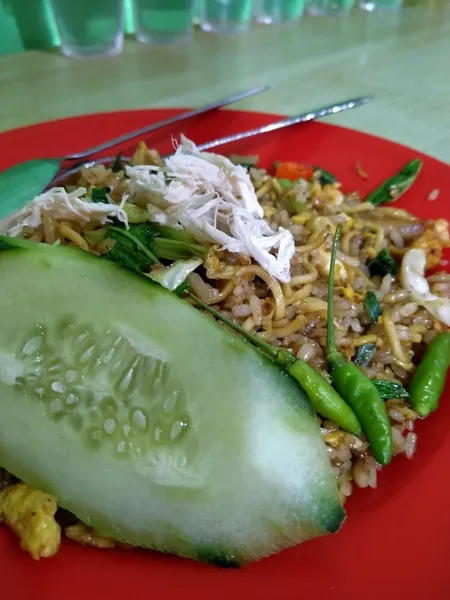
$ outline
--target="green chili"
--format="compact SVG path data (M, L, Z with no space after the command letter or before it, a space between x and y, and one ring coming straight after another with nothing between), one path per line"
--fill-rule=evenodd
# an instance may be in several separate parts
M387 465L391 460L393 453L393 443L389 418L384 403L371 380L352 362L348 362L342 354L337 351L335 342L334 329L334 273L339 240L342 227L338 226L335 234L331 256L328 289L327 341L326 353L328 365L333 384L340 395L350 406L358 418L366 435L375 458L381 465Z
M414 159L406 164L397 174L389 178L373 191L365 198L365 202L368 202L376 206L381 204L395 201L411 187L415 181L422 167L422 160L418 159Z
M447 371L450 365L450 332L446 331L439 334L428 346L426 350L422 361L418 366L410 382L409 389L411 407L424 418L437 409L440 397L444 389Z
M310 400L312 406L318 414L334 422L343 429L357 436L361 435L361 426L351 407L346 403L326 380L307 363L294 358L288 351L277 348L245 330L202 301L190 292L186 293L200 306L215 317L239 333L267 355L274 362L286 370L303 388Z

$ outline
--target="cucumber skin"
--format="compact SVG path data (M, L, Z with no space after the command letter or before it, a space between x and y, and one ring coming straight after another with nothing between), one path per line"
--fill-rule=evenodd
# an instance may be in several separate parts
M156 297L163 298L167 305L177 303L177 311L184 311L186 320L194 320L203 331L208 328L227 350L232 350L240 362L246 357L264 367L264 373L270 375L268 379L278 378L280 387L285 388L285 406L280 408L287 411L289 424L299 431L305 428L300 422L293 422L300 416L302 420L314 421L315 416L306 396L291 378L245 342L218 325L209 318L149 280L127 271L116 265L74 249L52 247L21 242L19 249L0 251L0 275L11 273L12 263L27 270L33 265L32 272L42 271L43 279L46 272L55 284L66 274L68 266L72 261L78 279L90 279L89 270L93 270L95 285L99 288L106 279L109 284L117 282L113 294L123 294L124 287L134 288L132 292L137 291L140 297L150 304ZM2 416L2 399L0 399L0 455L5 467L29 483L59 497L60 505L70 510L87 523L94 525L99 532L141 545L189 556L209 562L222 564L224 560L233 565L269 554L273 550L248 548L237 545L215 552L202 550L208 546L211 550L215 545L209 541L183 540L174 544L163 542L159 538L144 540L133 530L116 531L102 510L95 506L81 507L73 504L72 499L61 494L57 478L52 481L47 472L43 477L34 467L30 470L28 463L32 450L23 452L22 444L13 443L10 449L8 442L8 423ZM337 499L337 492L329 476L324 466L326 484L319 495L320 513L315 515L315 523L308 532L307 538L338 530L344 518L344 511ZM13 302L0 302L0 308L13 312L18 303L30 301L30 290L18 285L14 291L15 297ZM54 302L54 292L39 290L38 299L33 300L33 309L39 308L40 301ZM275 550L296 544L296 532L291 540L284 531ZM42 426L61 436L61 428L56 427L44 419ZM192 355L201 350L202 342L191 337ZM58 298L57 306L63 304L68 295L65 291ZM76 287L80 290L87 284L81 281ZM0 324L0 340L4 332ZM24 428L23 418L17 422ZM7 246L0 239L0 248ZM298 528L293 520L293 529Z

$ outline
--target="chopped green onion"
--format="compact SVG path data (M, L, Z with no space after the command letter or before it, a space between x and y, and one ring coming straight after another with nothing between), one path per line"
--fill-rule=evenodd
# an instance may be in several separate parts
M386 380L376 379L371 381L375 386L380 396L383 400L396 399L408 398L410 396L406 390L401 383Z
M367 266L372 277L373 276L378 275L383 276L387 274L396 275L399 269L399 268L396 262L388 250L384 248L378 254L375 258L367 261Z
M93 203L110 203L110 202L107 196L111 190L111 188L107 187L93 187L91 191L91 199Z
M371 343L367 343L362 345L357 348L353 361L356 365L361 366L368 366L370 363L376 351L376 344Z
M121 171L125 171L125 168L122 162L121 157L121 153L119 153L116 157L112 167L112 171L116 173Z
M313 170L315 171L319 171L320 172L320 176L319 181L321 185L336 183L337 180L335 176L330 172L326 170L319 166L313 166Z
M382 313L382 309L379 303L377 298L373 292L369 291L366 295L364 299L364 305L368 313L369 318L372 324L376 324L378 320Z
M304 211L306 207L306 204L298 199L296 196L290 196L288 199L288 203L287 207L290 214L298 214Z
M365 198L365 201L377 206L384 203L389 203L395 201L402 195L412 186L420 172L422 167L423 161L419 159L414 159L406 164L397 174L389 178L373 191Z
M292 188L294 184L293 183L291 180L282 178L278 178L277 180L283 190L283 191L288 190Z

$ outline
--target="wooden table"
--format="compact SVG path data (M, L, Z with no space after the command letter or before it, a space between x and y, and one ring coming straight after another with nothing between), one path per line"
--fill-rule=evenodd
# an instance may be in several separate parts
M450 161L450 0L433 0L410 2L401 11L368 15L356 8L347 18L306 17L300 24L283 27L254 26L249 34L236 37L218 37L197 31L191 44L167 47L147 46L127 40L123 55L115 58L82 60L66 59L56 51L36 51L0 58L0 131L40 121L90 112L150 107L198 105L243 89L265 83L272 85L270 91L237 104L236 108L292 114L353 96L373 94L377 100L363 107L327 120L380 135L415 147L446 161Z

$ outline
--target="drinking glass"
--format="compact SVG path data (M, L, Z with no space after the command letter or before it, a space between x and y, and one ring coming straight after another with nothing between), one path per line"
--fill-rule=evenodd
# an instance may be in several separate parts
M87 57L103 55L114 55L121 52L123 43L123 0L50 0L59 33L62 53L69 57Z
M205 31L221 34L240 33L248 31L251 23L253 4L253 0L203 0L201 15L200 20L201 28Z
M308 7L308 12L312 15L335 15L344 14L348 13L354 4L354 0L309 0L307 7Z
M280 24L298 21L302 16L304 8L304 0L255 0L255 9L254 13L257 21L266 24Z
M363 0L359 3L359 7L366 11L371 12L375 10L389 10L396 9L400 8L402 4L402 0Z
M139 42L148 43L171 43L184 42L190 39L192 31L193 10L194 0L134 0L134 16L135 22L136 38Z

